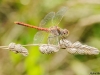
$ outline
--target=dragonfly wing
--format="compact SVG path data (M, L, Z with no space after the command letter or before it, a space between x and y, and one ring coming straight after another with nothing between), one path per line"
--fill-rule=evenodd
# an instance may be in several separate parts
M48 13L40 23L39 25L40 27L44 27L46 24L46 26L51 22L52 23L53 18L55 14L55 12L51 12L49 13Z
M65 14L67 10L67 8L66 7L62 7L55 15L55 18L54 16L53 21L54 25L58 25L62 19Z
M49 44L52 44L57 45L59 41L59 37L57 36L52 35L54 34L49 34L48 41Z
M47 43L48 35L49 34L43 31L40 31L36 33L34 37L33 42L35 44L40 44Z

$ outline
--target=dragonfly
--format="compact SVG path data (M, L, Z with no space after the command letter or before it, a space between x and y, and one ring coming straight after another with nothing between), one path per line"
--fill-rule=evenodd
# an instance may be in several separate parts
M61 40L59 39L64 39L68 36L69 32L67 29L63 29L58 26L61 21L67 10L67 8L66 7L62 7L57 13L53 12L48 13L40 23L39 26L35 26L21 22L13 22L16 24L28 27L33 28L38 30L40 31L36 33L34 37L34 43L42 43L43 40L48 39L47 42L49 44L59 44L57 43ZM51 27L47 28L50 24ZM49 35L48 33L49 31Z

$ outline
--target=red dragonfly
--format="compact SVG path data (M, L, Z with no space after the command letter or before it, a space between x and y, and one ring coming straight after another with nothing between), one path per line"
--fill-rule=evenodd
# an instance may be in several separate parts
M61 39L65 39L68 35L69 31L67 29L63 29L59 27L58 26L58 25L62 19L64 15L66 12L67 8L65 7L61 8L55 15L55 12L52 12L48 13L40 23L39 26L35 26L21 22L13 22L16 24L28 27L37 29L38 30L42 30L38 32L37 32L34 37L34 43L40 43L47 38L48 38L48 39L47 43L50 44L58 44L59 40ZM46 26L50 26L47 24L54 25L49 28L46 28ZM50 34L49 35L43 31L50 32ZM45 25L45 29L44 27ZM50 24L51 23L53 24Z

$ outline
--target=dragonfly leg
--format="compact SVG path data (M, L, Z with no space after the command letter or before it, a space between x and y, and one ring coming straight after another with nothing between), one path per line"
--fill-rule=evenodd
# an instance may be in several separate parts
M49 36L48 39L48 44L55 44L53 43L58 44L59 44L59 40L60 40L59 36Z
M50 42L51 40L50 39L55 37L57 36L49 36L48 39L48 44L52 44Z
M48 44L50 44L50 39L54 37L55 36L49 36L48 39Z

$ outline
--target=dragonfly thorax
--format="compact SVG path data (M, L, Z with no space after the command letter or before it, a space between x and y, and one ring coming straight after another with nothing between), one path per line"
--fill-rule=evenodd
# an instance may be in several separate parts
M64 37L68 36L69 32L67 29L62 29L56 26L52 27L48 30L55 36L59 36Z

